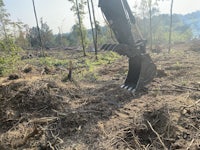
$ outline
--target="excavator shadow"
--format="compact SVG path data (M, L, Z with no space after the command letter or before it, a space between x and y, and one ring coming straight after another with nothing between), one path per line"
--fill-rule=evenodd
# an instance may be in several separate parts
M97 130L96 132L99 122L105 122L111 119L112 117L117 116L117 112L118 112L127 104L132 101L139 98L143 95L147 93L146 92L142 92L139 94L135 95L128 91L121 88L120 88L118 84L110 84L96 89L91 88L85 89L84 93L86 93L90 94L90 96L85 103L85 104L80 107L76 108L73 112L68 115L61 120L62 125L66 129L62 132L65 137L70 138L76 138L76 141L80 142L84 142L85 144L98 142L98 137L101 136ZM91 149L93 149L92 146Z

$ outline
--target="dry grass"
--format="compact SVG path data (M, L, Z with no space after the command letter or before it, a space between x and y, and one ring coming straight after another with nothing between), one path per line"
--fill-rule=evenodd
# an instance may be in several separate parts
M75 78L76 83L72 82L61 82L62 78L61 70L58 68L49 69L49 74L40 74L44 67L30 64L25 67L32 70L25 74L23 68L19 79L10 81L5 78L0 79L0 141L0 149L53 149L78 150L87 149L108 150L139 149L143 150L166 149L172 150L177 149L199 149L200 141L200 101L199 92L200 86L199 65L199 53L180 49L169 54L163 53L151 54L159 70L158 75L151 84L147 85L147 90L141 91L138 95L133 95L127 91L118 88L123 81L124 74L127 70L127 58L121 58L115 62L100 66L94 69L98 77L93 83L88 79ZM68 73L65 69L63 73ZM64 55L58 54L64 57Z

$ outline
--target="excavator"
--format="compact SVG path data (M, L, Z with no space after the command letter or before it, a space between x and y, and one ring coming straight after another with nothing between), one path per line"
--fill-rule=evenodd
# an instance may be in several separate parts
M153 62L150 56L146 52L146 42L148 42L144 39L139 31L138 27L136 26L136 22L135 18L132 13L128 3L127 0L99 0L99 6L109 26L112 30L118 43L114 44L106 44L102 45L101 50L108 51L112 51L116 52L121 55L127 56L129 60L129 68L127 76L125 81L123 85L121 85L121 88L127 89L127 90L135 93L135 92L139 91L145 87L143 86L145 86L151 82L156 75L156 66ZM136 35L135 37L133 31L134 27L138 33L139 37L139 38L136 39Z

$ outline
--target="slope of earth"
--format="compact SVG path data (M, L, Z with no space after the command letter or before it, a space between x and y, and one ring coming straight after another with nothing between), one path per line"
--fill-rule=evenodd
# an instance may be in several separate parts
M52 74L41 74L36 72L23 75L23 78L11 81L1 77L0 94L0 149L4 150L15 149L29 149L38 150L42 149L75 150L91 149L92 150L123 150L142 149L146 150L163 149L192 149L200 149L200 53L192 51L185 45L175 46L170 55L164 52L157 54L150 54L157 66L158 70L157 77L146 88L137 94L133 94L123 89L120 89L120 85L125 78L125 74L127 71L127 58L123 57L118 59L113 63L108 63L98 67L94 70L97 76L94 81L88 78L79 79L74 76L74 82L61 82L59 75L60 71L54 70ZM35 70L41 70L36 68Z

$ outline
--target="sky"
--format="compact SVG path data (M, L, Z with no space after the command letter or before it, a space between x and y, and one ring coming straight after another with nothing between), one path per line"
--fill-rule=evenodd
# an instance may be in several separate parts
M38 20L42 17L44 22L46 22L53 31L54 34L59 32L59 28L62 33L69 32L74 23L75 23L76 17L70 9L71 8L71 4L66 0L35 0L35 4L37 12ZM10 17L12 21L21 21L25 24L27 24L31 27L36 25L33 10L32 0L4 0L5 7L7 11L11 15ZM179 14L185 14L200 10L200 0L174 0L174 3L173 12ZM172 0L165 0L165 2L161 2L159 6L160 6L160 9L161 13L169 13L170 7L170 1ZM104 23L103 19L102 14L99 8L98 7L98 0L94 0L96 18L99 22ZM140 0L128 0L129 4L131 8L134 8L135 4L140 2ZM86 15L84 20L84 24L85 24L87 28L90 28L89 17L90 16Z

